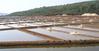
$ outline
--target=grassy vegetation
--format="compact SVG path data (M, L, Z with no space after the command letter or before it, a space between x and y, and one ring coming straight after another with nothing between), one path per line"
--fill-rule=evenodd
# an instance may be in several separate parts
M35 16L42 15L44 16L49 15L47 16L55 15L68 14L72 14L73 15L77 14L90 13L95 13L99 14L99 1L88 1L84 2L76 3L71 4L61 5L56 6L44 7L37 8L25 11L17 12L15 12L8 15L13 16L31 16L31 15Z

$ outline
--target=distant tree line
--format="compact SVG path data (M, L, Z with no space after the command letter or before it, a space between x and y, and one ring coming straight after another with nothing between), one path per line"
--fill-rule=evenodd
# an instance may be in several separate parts
M85 13L95 13L99 14L99 1L87 1L85 2L76 3L70 4L60 5L56 6L44 7L37 8L25 11L17 12L15 12L8 15L13 16L33 16L31 15L36 16L41 15L46 16L59 15L64 14L75 15L79 15Z

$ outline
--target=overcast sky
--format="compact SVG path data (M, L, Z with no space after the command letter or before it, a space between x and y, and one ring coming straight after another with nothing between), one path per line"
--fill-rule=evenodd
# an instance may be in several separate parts
M79 2L86 1L88 0L0 0L0 13L10 13L14 12L27 10L40 7L44 6L48 6L61 5L65 4Z

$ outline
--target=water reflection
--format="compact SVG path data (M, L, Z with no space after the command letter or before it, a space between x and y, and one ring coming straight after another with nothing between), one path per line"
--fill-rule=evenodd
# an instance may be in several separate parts
M7 31L0 31L0 42L5 41L30 41L43 40L43 38L38 37L31 35L28 34L17 30L9 30Z
M61 39L64 39L64 40L80 40L81 39L82 40L96 39L92 37L86 37L86 36L77 36L77 35L72 35L72 34L64 33L64 32L69 31L67 29L63 32L54 31L52 30L52 31L49 31L44 28L37 28L37 29L29 29L31 31L37 32L45 35L48 35L48 36L56 37ZM59 30L59 28L55 28ZM64 29L62 31L64 30ZM61 29L60 30L61 30Z

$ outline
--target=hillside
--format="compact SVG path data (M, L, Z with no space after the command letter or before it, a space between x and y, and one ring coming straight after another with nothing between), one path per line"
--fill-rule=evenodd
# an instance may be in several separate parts
M89 13L87 12L91 13L95 13L99 14L99 1L86 1L88 2L83 2L70 4L55 6L45 7L37 8L25 11L17 12L15 12L8 15L13 16L29 16L34 15L32 16L39 15L52 15L65 14L72 14L73 15L78 14Z

